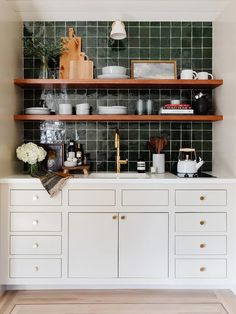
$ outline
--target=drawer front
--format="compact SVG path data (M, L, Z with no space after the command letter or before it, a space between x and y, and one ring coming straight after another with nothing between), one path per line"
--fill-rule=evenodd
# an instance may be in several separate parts
M177 236L175 240L176 244L176 254L179 255L204 255L213 254L217 255L226 254L227 250L227 245L226 236Z
M54 197L50 197L48 193L44 190L21 190L23 189L19 190L15 189L17 190L11 190L10 193L10 202L11 206L46 206L44 205L53 206L58 206L62 204L62 198L61 191L58 192Z
M177 259L176 262L176 278L226 278L227 274L227 263L225 259Z
M116 191L114 190L89 190L81 189L79 190L69 190L69 205L74 206L115 206L116 204Z
M41 231L41 232L46 231L61 231L61 224L62 226L61 217L61 213L11 213L11 231L38 231L36 232Z
M168 206L169 202L169 194L168 190L144 190L138 189L140 190L122 190L122 205L125 206Z
M227 230L227 214L225 213L176 213L176 222L175 220L176 226L176 232L226 232Z
M28 255L26 254L35 255L41 255L39 254L52 255L61 254L61 236L40 236L36 235L38 236L11 236L10 239L10 254L15 255Z
M218 189L220 190L176 190L175 195L175 199L177 207L178 206L226 206L227 204L227 192L226 190L222 190Z
M61 260L59 259L10 259L10 278L54 278L61 277Z

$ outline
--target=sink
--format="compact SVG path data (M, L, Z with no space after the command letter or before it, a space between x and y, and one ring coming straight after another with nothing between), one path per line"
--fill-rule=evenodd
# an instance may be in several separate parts
M88 175L88 178L101 179L107 179L111 178L118 179L127 179L144 178L148 178L151 176L147 173L127 172L122 172L118 174L114 172L98 172L96 173L92 173Z

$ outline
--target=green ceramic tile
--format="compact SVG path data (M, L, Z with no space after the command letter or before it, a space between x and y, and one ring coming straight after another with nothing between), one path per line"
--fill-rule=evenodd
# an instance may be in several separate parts
M181 33L181 27L173 27L171 30L171 37L176 37L180 38L181 36L182 31Z

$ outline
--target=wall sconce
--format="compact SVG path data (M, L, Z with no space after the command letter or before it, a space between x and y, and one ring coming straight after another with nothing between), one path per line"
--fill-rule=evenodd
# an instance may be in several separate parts
M126 32L124 23L118 20L116 21L114 21L112 25L112 29L110 35L111 38L115 40L121 40L126 38Z

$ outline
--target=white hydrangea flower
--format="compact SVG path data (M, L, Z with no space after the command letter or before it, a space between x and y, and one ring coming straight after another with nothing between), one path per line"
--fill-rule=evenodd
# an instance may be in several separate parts
M31 165L35 164L45 159L47 152L41 147L31 142L19 146L16 150L17 158L22 161Z

